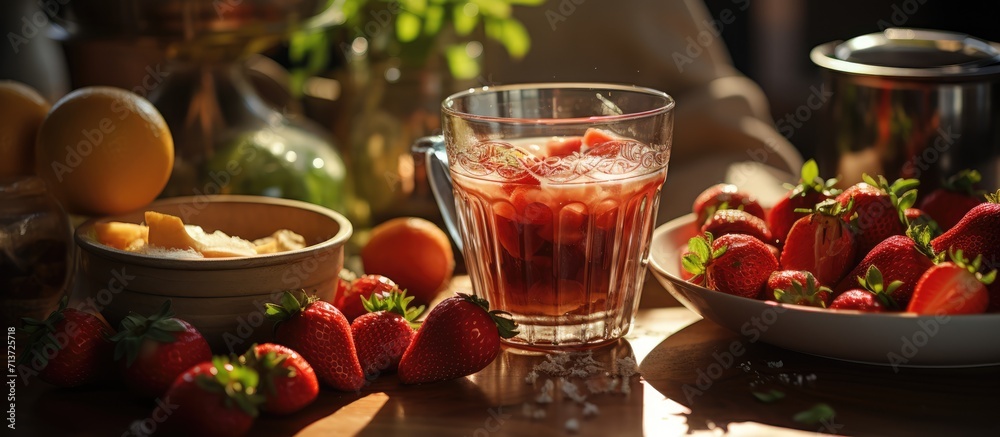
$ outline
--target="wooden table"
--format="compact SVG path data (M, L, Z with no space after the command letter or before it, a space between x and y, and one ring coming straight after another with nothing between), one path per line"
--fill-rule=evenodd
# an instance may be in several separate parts
M642 375L629 378L625 394L619 387L606 393L588 394L582 378L567 378L586 394L585 402L597 406L597 415L584 415L584 403L572 400L560 390L563 382L543 374L533 384L525 383L528 373L547 358L542 354L505 349L495 362L477 374L454 381L416 386L401 386L394 374L382 376L356 394L323 390L317 401L305 410L289 417L262 416L255 424L251 435L474 436L508 436L590 435L601 436L716 434L725 431L734 435L777 435L816 432L855 435L1000 435L1000 422L995 418L1000 406L1000 367L953 369L901 369L898 374L888 367L853 364L804 355L749 341L680 307L651 281L634 328L626 339L592 353L610 374L618 373L618 360L634 356ZM118 387L57 389L37 380L17 391L17 429L19 435L132 435L130 425L144 420L149 428L152 403L134 398ZM810 425L793 421L794 414L824 402L837 412L833 419ZM786 397L770 404L759 401L751 393L778 389ZM537 403L547 379L554 380L553 402ZM602 373L587 378L605 390L613 378ZM574 419L580 427L571 431Z

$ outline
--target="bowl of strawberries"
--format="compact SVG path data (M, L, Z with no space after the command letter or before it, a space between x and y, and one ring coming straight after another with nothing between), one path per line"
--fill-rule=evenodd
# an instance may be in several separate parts
M840 190L835 180L820 179L816 164L809 160L802 168L799 182L769 209L761 206L753 194L724 183L707 188L696 200L691 213L668 222L654 231L649 266L656 279L680 302L703 317L743 335L750 342L760 341L790 350L842 360L894 366L925 367L1000 365L1000 282L996 278L1000 260L1000 191L991 194L978 191L979 173L963 170L934 191L918 197L917 180L900 179L891 183L881 176L865 176L865 181Z

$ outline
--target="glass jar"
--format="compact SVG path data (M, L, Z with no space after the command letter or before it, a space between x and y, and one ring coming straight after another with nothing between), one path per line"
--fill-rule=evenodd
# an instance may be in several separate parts
M52 196L47 191L43 180L36 176L12 180L0 181L0 298L4 327L20 327L22 317L43 319L56 308L59 300L66 292L74 269L73 231L68 216Z
M161 196L165 197L220 194L248 194L287 198L310 202L344 212L346 168L329 135L307 121L293 119L267 105L251 86L242 63L182 63L178 62L164 82L151 96L151 100L162 114L170 127L175 142L175 163L171 178Z

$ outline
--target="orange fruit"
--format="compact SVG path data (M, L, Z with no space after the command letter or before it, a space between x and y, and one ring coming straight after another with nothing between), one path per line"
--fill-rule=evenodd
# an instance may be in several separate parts
M156 198L168 181L174 162L173 140L166 123L154 106L142 97L122 89L109 87L86 87L71 92L56 103L43 121L38 133L35 151L35 166L37 174L47 181L49 189L69 212L92 215L117 214L141 208Z
M438 293L447 287L452 277L455 265L454 253L447 235L433 223L424 219L412 217L404 217L390 220L373 227L368 243L360 250L365 273L383 275L395 281L401 289L407 290L407 294L414 297L414 305L430 303Z
M34 146L38 129L50 108L50 104L36 90L22 83L11 81L0 81L0 158L0 179L28 176L34 174Z

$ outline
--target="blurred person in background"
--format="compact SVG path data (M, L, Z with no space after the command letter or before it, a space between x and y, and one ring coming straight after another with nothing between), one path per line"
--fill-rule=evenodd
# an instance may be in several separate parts
M769 195L785 191L775 179L789 180L798 172L803 158L789 141L777 131L770 114L767 99L758 85L734 68L721 36L726 24L749 19L750 0L733 0L732 7L712 17L701 0L624 1L549 0L541 7L515 8L514 15L525 24L531 37L531 49L523 59L511 61L499 46L486 46L482 78L486 85L532 82L605 82L629 84L657 89L668 93L677 100L672 154L659 217L662 222L689 212L695 196L710 185L727 180L760 195L765 205Z

